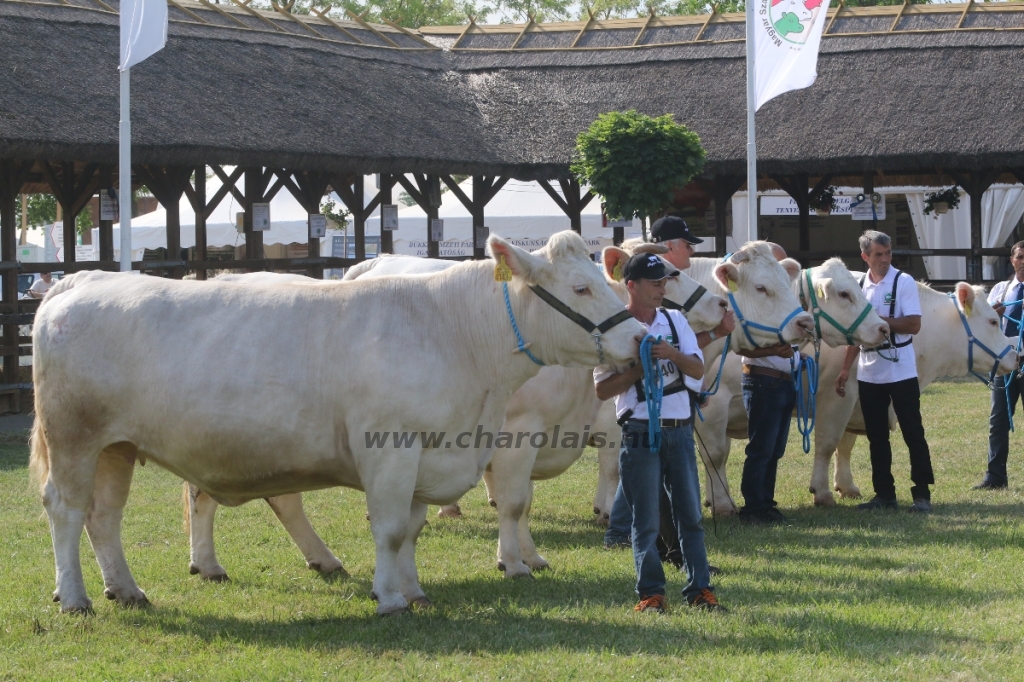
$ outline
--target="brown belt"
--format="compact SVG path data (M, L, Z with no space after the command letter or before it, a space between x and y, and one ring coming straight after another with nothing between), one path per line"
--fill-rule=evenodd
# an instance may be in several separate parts
M790 373L759 366L744 364L741 371L745 374L763 375L779 379L790 379Z
M660 424L662 428L679 428L691 425L693 424L693 416L685 419L661 419ZM643 419L628 419L628 421L640 423L645 425L649 423L649 420Z

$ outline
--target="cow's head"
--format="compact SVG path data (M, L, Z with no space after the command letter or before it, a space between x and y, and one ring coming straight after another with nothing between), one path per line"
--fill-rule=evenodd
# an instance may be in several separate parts
M591 260L585 242L573 231L563 231L552 236L545 247L531 254L494 234L487 240L490 253L496 265L502 261L511 269L513 280L509 284L509 291L519 324L527 341L533 345L531 352L547 364L589 367L602 363L620 372L638 359L638 340L645 333L642 327L632 316L614 325L597 337L597 330L589 331L528 288L537 285L573 312L596 325L602 324L625 310L624 305Z
M998 355L1011 345L1010 340L1003 333L998 315L987 301L983 287L971 285L965 282L957 282L954 292L956 305L964 315L976 340ZM984 351L974 348L973 353L974 370L986 374L991 370L994 360ZM1007 374L1016 367L1017 355L1012 348L1000 359L996 376ZM968 342L964 341L960 344L965 365L964 375L967 371L966 366L968 358ZM961 331L966 335L961 323L954 327L958 335Z
M682 310L694 332L707 331L719 325L727 309L727 303L724 298L706 290L695 300L691 300L702 287L699 282L681 272L677 277L669 278L666 286L665 307L681 307L689 304L689 310ZM624 302L628 300L628 292L621 278L621 272L630 256L639 253L650 253L661 254L667 252L667 248L660 244L642 243L629 250L616 247L606 247L602 253L602 258L606 279ZM666 262L667 268L674 269L670 264Z
M813 268L800 275L798 287L803 305L810 306L813 300L823 315L817 318L823 341L833 347L849 344L846 332L850 333L854 344L869 347L878 346L884 342L888 327L864 296L862 289L841 259L832 258L820 266ZM809 272L811 281L809 292L806 272ZM828 322L829 317L835 322ZM818 315L813 309L812 314Z
M770 245L765 242L750 242L714 269L714 277L725 292L732 292L737 308L737 322L732 341L741 348L750 349L754 347L747 335L751 337L757 346L779 344L779 332L784 342L791 343L805 340L813 334L814 324L810 314L802 310L796 295L792 289L792 283L800 271L800 264L791 259L775 260ZM741 313L746 322L758 325L747 324L745 333L739 320ZM774 332L785 322L783 327L778 333Z

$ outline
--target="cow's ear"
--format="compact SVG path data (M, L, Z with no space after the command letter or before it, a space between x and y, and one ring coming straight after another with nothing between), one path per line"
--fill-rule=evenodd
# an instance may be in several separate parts
M975 293L974 289L970 284L961 281L956 284L955 294L958 302L964 313L968 317L970 317L975 300Z
M496 264L496 280L500 277L497 271L501 267L502 261L511 271L512 275L522 278L530 282L537 282L541 276L548 263L545 259L535 256L524 250L514 245L497 235L492 234L488 239L488 246L491 256Z
M827 301L828 297L829 287L833 284L833 280L830 278L821 278L816 280L812 280L812 284L814 287L816 295L819 301Z
M727 261L718 265L714 271L714 275L718 282L727 290L734 293L738 288L739 272L737 267L731 262Z
M785 258L779 262L788 273L791 281L797 278L802 268L799 262L789 258Z
M630 255L621 248L610 246L602 250L602 262L604 271L606 278L612 281L622 281L623 277L623 271Z

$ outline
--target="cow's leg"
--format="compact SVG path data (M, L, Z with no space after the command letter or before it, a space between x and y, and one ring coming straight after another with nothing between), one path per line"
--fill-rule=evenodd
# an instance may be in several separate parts
M721 426L721 433L713 435L705 441L701 441L699 451L705 467L707 483L705 505L711 508L714 515L719 516L730 516L736 514L738 510L730 495L727 479L726 468L731 442L731 438L724 434L724 425Z
M496 489L496 483L492 467L488 467L484 472L482 477L484 484L489 506L496 508L497 504L495 491Z
M834 477L835 488L843 498L856 499L862 496L858 486L854 485L851 463L851 455L857 438L857 434L845 431L836 449L836 457Z
M225 569L220 565L215 554L214 535L214 521L218 503L197 487L191 484L187 485L190 540L190 559L189 572L194 575L198 574L205 580L220 582L229 580Z
M520 518L518 529L518 534L522 561L534 571L549 568L548 562L538 553L530 532L529 523L530 511L532 506L533 492L533 481L529 481L529 493L524 511Z
M430 606L431 602L423 592L418 580L418 573L415 562L415 551L418 537L426 522L427 505L414 500L410 508L410 515L405 538L399 553L399 569L401 588L401 592L409 605L423 607Z
M348 575L341 562L328 548L312 527L303 509L301 493L264 498L305 557L308 568L327 574L338 572L344 576Z
M105 587L104 596L125 606L140 606L148 603L146 596L134 580L125 558L121 538L121 527L123 512L129 494L135 459L134 454L126 455L105 450L100 456L97 466L93 502L85 522L87 532L103 577Z
M815 443L811 478L808 491L812 493L815 506L835 506L834 496L828 484L829 467L835 447L842 436L833 432L842 427L831 424L819 424L815 430L814 439Z
M490 474L492 482L490 489L494 496L498 512L499 528L499 538L497 552L498 566L508 578L531 576L531 569L523 560L520 542L520 524L529 520L524 520L528 506L532 487L530 478L538 449L528 446L500 451L492 461Z
M376 552L376 565L374 573L372 596L378 601L377 615L389 615L406 611L409 604L403 593L403 573L401 561L401 553L409 532L412 506L420 452L411 457L409 451L403 451L400 456L374 453L374 458L365 457L359 472L366 488L366 500ZM415 561L414 544L406 549L410 555L409 561ZM410 579L408 566L404 571L406 583Z
M603 527L609 524L611 511L619 481L618 461L619 457L619 447L601 447L598 452L598 460L599 468L598 485L594 500L594 512L596 522Z
M82 457L73 454L73 448L55 447L50 443L47 457L50 468L43 489L43 504L48 516L53 544L56 569L56 587L52 598L61 604L61 612L74 612L87 613L92 611L92 605L85 588L80 559L80 542L87 515L92 504L96 471L96 455ZM40 436L39 442L33 444L33 459L37 456L35 450L40 449L45 450L48 446Z

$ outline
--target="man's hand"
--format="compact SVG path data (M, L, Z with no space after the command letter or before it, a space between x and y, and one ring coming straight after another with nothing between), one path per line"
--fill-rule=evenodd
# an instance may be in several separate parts
M1005 312L1006 308L1003 304L998 304L993 307L998 316L1003 316L1004 312Z
M735 317L733 311L727 310L722 319L719 325L714 328L713 331L716 337L721 338L731 333L735 328Z
M661 360L676 360L677 350L663 339L652 344L651 349L651 354L654 359Z
M846 384L849 378L849 370L843 368L837 377L835 384L835 390L840 397L846 397Z

